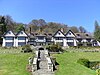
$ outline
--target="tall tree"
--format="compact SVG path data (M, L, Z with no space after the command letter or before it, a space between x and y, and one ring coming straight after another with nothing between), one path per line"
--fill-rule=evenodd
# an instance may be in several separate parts
M95 26L95 30L99 29L100 27L98 22L96 20L94 24Z
M24 31L25 30L24 25L23 23L17 23L16 26L15 32L18 32L22 30Z
M75 33L78 33L79 31L79 29L75 26L73 26L69 28Z
M3 17L5 17L5 23L7 26L7 30L14 30L14 27L15 23L11 17L12 16L7 15Z
M79 29L80 32L82 33L86 33L86 29L84 27L80 26Z
M5 20L4 16L3 15L0 21L0 34L5 34L3 33L7 31Z
M40 19L38 20L39 26L43 26L47 24L45 21L46 20Z
M99 41L100 41L100 27L98 22L96 20L94 24L95 25L94 38Z

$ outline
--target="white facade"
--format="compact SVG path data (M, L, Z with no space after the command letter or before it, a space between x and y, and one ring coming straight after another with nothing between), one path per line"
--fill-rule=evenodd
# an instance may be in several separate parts
M16 34L15 34L11 31L9 31L5 33L2 38L3 38L3 42L2 46L5 47L6 46L10 46L11 48L11 46L15 47L22 46L28 43L29 44L28 42L30 42L28 41L33 42L31 43L35 43L35 45L46 45L47 41L48 42L46 38L48 37L45 35L43 35L39 34L41 35L36 35L34 41L33 39L30 41L29 39L28 40L28 35L23 31L21 31ZM79 44L83 43L87 43L92 45L90 46L100 46L100 44L97 40L97 42L93 42L93 38L82 38L78 36L80 38L77 38L77 37L70 29L67 33L63 34L65 33L60 30L58 30L54 35L50 37L51 39L50 38L48 45L49 43L60 44L60 45L65 47L68 46L79 46ZM91 45L86 45L89 46Z
M54 34L53 38L54 36L54 40L55 44L58 43L59 43L63 46L77 46L75 36L75 34L70 30L65 34L60 30L59 30Z
M28 40L28 38L27 34L23 31L21 31L15 35L12 31L9 31L5 33L2 38L3 38L3 42L2 46L5 47L5 46L12 47L10 46L15 47L21 46L27 44Z
M63 43L65 42L65 36L62 31L58 30L54 35L53 37L54 41L55 44L59 43L61 46L65 46L67 44Z

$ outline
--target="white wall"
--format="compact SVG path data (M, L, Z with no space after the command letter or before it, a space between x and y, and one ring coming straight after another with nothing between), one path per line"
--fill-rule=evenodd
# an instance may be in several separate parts
M66 33L66 37L75 37L75 36L71 31L68 31L67 35Z
M65 35L60 31L58 31L55 35L55 37L65 37Z
M18 42L26 42L27 45L28 39L27 33L26 35L24 31L20 31L23 33L21 34L20 32L17 36L17 39L15 36L13 32L12 31L8 31L4 36L7 37L14 37L14 39L12 40L5 40L5 38L3 37L3 42L2 46L5 47L6 46L6 42L14 42L13 47L18 47ZM18 37L26 37L26 40L18 40ZM8 33L10 32L10 34Z

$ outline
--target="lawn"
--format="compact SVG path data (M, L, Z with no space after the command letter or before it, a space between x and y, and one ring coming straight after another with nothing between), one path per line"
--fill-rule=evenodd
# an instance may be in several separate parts
M0 75L30 75L30 73L26 70L26 66L28 63L28 58L34 54L30 53L20 53L21 48L16 48L18 49L13 48L7 49L0 48L0 52L1 50L0 55Z
M91 61L100 61L100 52L93 52L95 53L91 52L66 52L62 54L57 54L53 55L55 56L57 61L59 64L58 69L55 73L55 75L96 75L95 71L88 68L84 66L77 63L77 60L80 58L86 58L90 60Z

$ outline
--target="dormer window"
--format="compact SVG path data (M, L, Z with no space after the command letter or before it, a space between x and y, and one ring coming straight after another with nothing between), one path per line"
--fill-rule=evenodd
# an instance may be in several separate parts
M77 36L80 36L80 34L77 34Z
M89 36L87 33L86 36Z
M35 33L35 35L38 35L38 33Z
M52 36L52 34L47 34L50 36Z
M45 32L44 35L47 35Z

